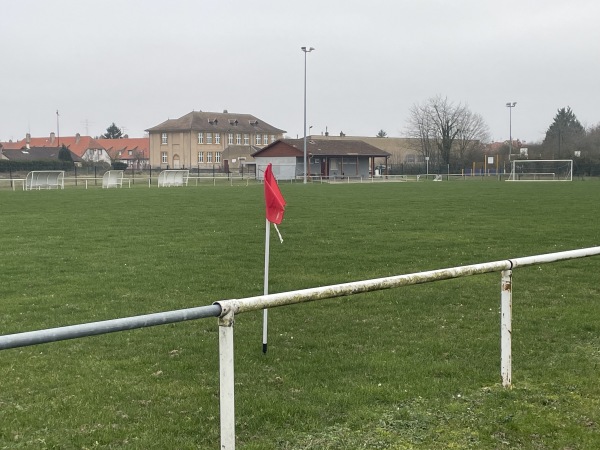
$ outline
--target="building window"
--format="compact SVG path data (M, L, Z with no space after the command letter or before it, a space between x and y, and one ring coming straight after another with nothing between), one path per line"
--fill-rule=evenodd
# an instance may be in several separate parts
M233 133L228 133L228 145L232 145L233 143Z
M128 154L129 156L133 155L133 151L132 150L128 150Z
M215 155L215 161L216 163L220 163L221 161L221 152L216 152Z
M263 145L267 145L268 143L268 136L269 135L265 134L263 136Z
M167 133L162 133L161 136L161 143L162 145L166 145L168 142L168 140Z
M212 136L213 136L212 133L206 133L206 140L207 144L212 144L213 141Z
M161 162L164 164L168 163L168 159L167 152L161 152Z
M261 145L261 136L260 134L256 134L255 137L255 145Z
M207 152L207 163L212 163L212 159L213 153L211 152Z
M271 135L271 139L270 141L271 143L275 142L275 135Z
M220 144L220 133L215 133L215 142L216 144Z
M241 134L237 133L236 134L236 143L237 145L241 145Z
M249 145L249 136L248 134L244 134L244 145Z
M203 163L204 161L204 152L198 152L198 163Z
M204 133L200 132L198 134L198 144L202 144L204 143L204 139L203 134Z

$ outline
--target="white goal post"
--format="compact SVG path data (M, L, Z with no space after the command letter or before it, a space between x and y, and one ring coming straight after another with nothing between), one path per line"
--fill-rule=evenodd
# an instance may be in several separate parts
M64 189L64 171L31 171L26 175L25 190L55 189Z
M573 160L513 160L511 163L511 171L507 181L572 181L573 165Z
M164 170L160 172L158 179L158 187L181 186L188 186L189 170L175 170Z
M111 170L104 173L102 183L102 188L108 188L115 187L113 188L122 187L123 177L124 170Z

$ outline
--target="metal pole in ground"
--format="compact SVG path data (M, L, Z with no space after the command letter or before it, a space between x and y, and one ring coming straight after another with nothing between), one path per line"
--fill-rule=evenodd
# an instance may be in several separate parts
M512 270L503 270L501 278L501 374L503 387L511 387L512 369L511 335L512 331Z
M235 450L235 408L234 385L234 333L233 329L234 321L234 314L232 308L228 308L219 319L219 352L220 392L220 420L221 450Z

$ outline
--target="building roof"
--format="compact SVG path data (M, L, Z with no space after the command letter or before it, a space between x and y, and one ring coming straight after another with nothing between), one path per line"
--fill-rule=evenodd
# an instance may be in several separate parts
M19 149L9 149L3 148L2 153L8 160L15 161L27 161L50 160L58 160L60 148L58 147L24 147ZM74 162L82 162L81 158L72 152L71 153L71 157Z
M387 157L391 154L363 141L357 140L329 140L312 138L307 140L307 152L310 156L335 157L353 157L357 156L370 157ZM304 146L304 139L281 139L254 153L252 157L271 156L303 156Z
M145 131L152 132L194 131L201 132L227 132L255 134L255 133L278 134L282 134L286 131L277 128L249 114L241 114L225 112L221 113L211 112L193 111L177 119L170 119Z
M131 138L109 139L100 138L96 140L108 153L112 160L145 159L149 159L149 151L150 142L149 138ZM132 155L128 155L130 150L132 151Z
M28 145L31 147L58 148L64 144L71 152L80 157L82 157L88 149L103 149L102 145L96 140L89 136L81 136L77 133L75 136L57 137L53 133L48 137L29 137L21 140L13 144L11 142L11 147L20 149L25 147Z

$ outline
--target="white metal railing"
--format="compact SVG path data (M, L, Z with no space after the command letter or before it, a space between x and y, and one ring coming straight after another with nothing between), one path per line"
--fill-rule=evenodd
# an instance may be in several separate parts
M510 387L512 382L512 357L511 342L512 320L512 271L516 268L600 255L600 246L575 250L517 258L374 279L239 299L233 299L217 301L213 305L77 325L0 336L0 350L133 329L210 317L219 317L220 411L221 450L235 450L234 346L233 328L235 315L251 311L352 295L356 294L495 272L501 272L501 321L500 325L501 355L500 368L503 387Z

